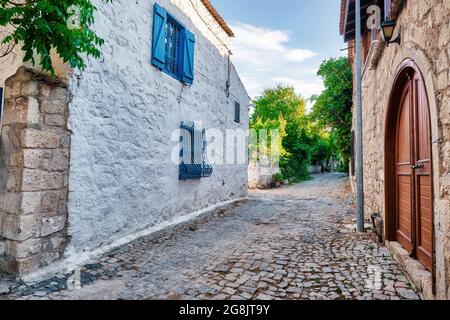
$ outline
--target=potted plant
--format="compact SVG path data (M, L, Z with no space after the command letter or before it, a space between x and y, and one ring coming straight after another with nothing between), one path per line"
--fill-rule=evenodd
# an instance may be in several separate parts
M274 174L272 178L273 180L274 187L277 188L281 187L282 184L284 180L284 178L282 174L282 173L279 172L279 173Z

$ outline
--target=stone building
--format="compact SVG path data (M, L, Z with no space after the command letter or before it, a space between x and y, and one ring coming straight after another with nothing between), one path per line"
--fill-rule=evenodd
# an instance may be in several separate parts
M425 298L450 299L450 66L450 1L444 0L390 0L382 1L362 0L363 58L363 131L365 206L366 217L378 212L383 218L385 240L394 255ZM341 21L340 31L349 45L349 58L354 64L355 0L342 0ZM394 43L387 46L380 30L368 27L366 18L371 17L370 5L379 5L382 21L397 21L393 40L400 34L400 44Z
M88 59L85 71L71 70L54 58L58 77L50 77L22 62L23 54L18 49L0 61L0 87L5 88L0 153L0 269L21 277L43 272L54 266L81 262L101 251L192 218L212 208L230 203L247 196L247 162L209 165L205 160L207 136L202 129L215 129L225 134L226 130L248 131L248 115L249 97L231 61L230 43L234 34L208 0L175 0L139 1L117 0L108 5L99 0L93 0L98 9L94 29L105 41L100 60ZM175 157L183 161L181 165L171 160ZM225 148L234 149L231 141ZM186 137L193 138L187 145Z

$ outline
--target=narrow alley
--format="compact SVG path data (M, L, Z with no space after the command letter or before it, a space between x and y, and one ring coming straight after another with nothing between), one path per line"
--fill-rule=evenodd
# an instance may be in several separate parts
M0 299L202 299L262 300L283 299L318 300L373 299L380 300L419 299L398 265L391 257L387 249L378 245L373 234L357 235L351 227L355 211L347 176L338 174L315 175L314 180L278 189L252 191L248 199L205 216L196 221L150 237L143 238L109 253L81 269L81 288L73 290L67 288L69 274L56 276L43 282L29 286L10 282L10 293L2 295Z

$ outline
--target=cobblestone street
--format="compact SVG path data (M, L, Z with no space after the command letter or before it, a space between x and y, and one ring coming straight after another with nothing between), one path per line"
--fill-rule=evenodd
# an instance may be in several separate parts
M419 299L412 287L386 249L377 244L373 235L356 235L350 227L354 216L353 200L349 195L348 179L342 175L329 174L316 177L311 181L275 190L251 191L248 199L199 220L164 233L141 239L114 251L81 269L81 289L71 291L67 289L67 275L58 275L46 281L30 286L10 282L9 293L2 295L0 299L234 299L238 300L247 299L269 300L274 299L393 299ZM7 291L3 282L3 293Z

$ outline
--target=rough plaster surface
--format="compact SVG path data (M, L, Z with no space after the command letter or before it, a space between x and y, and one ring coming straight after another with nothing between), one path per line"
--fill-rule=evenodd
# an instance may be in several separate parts
M176 143L171 141L172 133L179 128L181 121L198 121L206 128L229 129L247 129L247 125L234 124L234 101L240 101L242 108L241 123L248 123L248 112L249 98L235 70L231 67L231 94L228 99L225 90L228 72L228 59L224 44L228 46L230 40L206 10L199 0L191 1L179 0L157 1L196 35L195 58L195 82L190 88L158 70L150 64L151 54L151 37L154 1L136 2L118 0L112 5L106 6L95 0L98 10L95 29L105 40L102 60L89 60L85 72L76 72L70 80L70 88L73 94L73 99L70 105L70 126L73 130L70 167L69 194L69 234L71 238L67 255L71 255L98 247L108 242L149 227L158 225L217 203L245 196L247 178L246 165L214 166L214 175L210 178L199 181L178 182L178 166L171 161L171 155Z
M407 1L399 16L397 25L401 26L402 38L402 44L389 46L381 51L373 49L363 73L363 115L365 199L366 210L367 214L378 212L385 214L384 201L384 147L385 125L389 95L395 76L395 72L405 59L413 59L421 71L427 88L430 107L432 132L433 140L442 139L442 143L433 143L435 209L437 298L449 298L448 293L450 285L450 264L448 258L450 254L450 185L449 180L450 164L449 160L450 152L450 83L449 55L450 33L450 2L445 0L425 0L423 1ZM422 290L426 296L430 297L431 288L429 282L424 284ZM375 67L371 59L377 59Z

